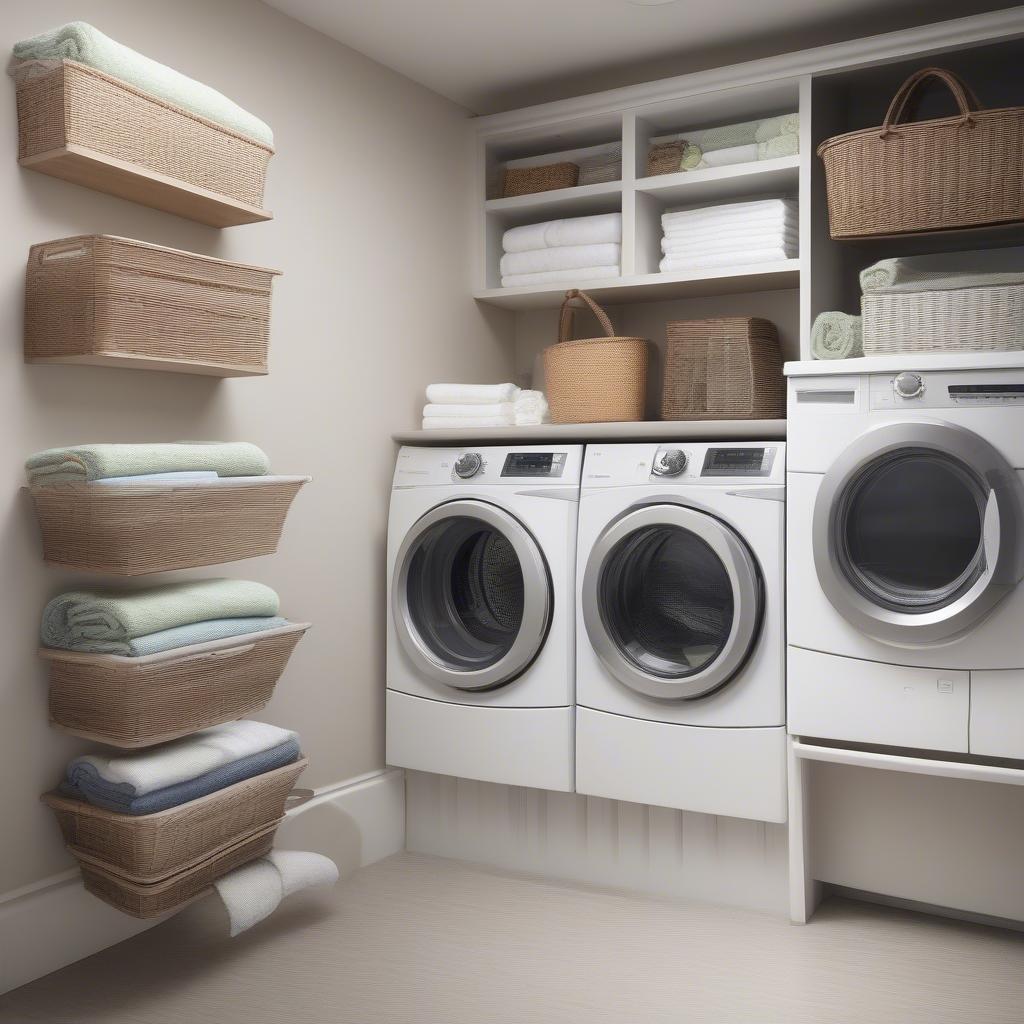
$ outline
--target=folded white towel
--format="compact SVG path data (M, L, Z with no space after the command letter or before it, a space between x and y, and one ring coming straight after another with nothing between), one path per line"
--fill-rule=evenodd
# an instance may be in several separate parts
M335 884L340 876L336 864L328 858L312 852L273 850L264 857L231 871L213 883L226 908L229 918L230 935L234 937L263 920L275 911L282 899L310 887Z
M685 226L706 227L727 225L737 220L750 220L763 217L776 218L787 216L794 219L798 216L798 208L795 201L784 199L768 199L673 211L669 211L662 215L662 226L666 229L673 226Z
M142 751L113 756L89 755L74 759L69 769L76 764L90 764L107 783L132 786L135 796L142 796L159 789L189 780L242 758L257 754L297 737L296 733L261 722L244 720L213 726L186 737Z
M571 246L607 243L622 243L622 219L620 213L609 213L590 216L556 220L511 228L504 233L502 243L504 253L522 252L550 247Z
M426 387L426 397L429 404L465 404L488 405L499 403L514 402L520 391L519 387L512 383L487 384L435 383Z
M732 235L715 240L704 240L696 241L684 237L676 236L663 238L661 244L662 252L667 255L692 256L698 257L702 255L723 252L737 252L778 247L796 247L798 243L798 234L794 231L765 231L757 230L742 234Z
M620 270L618 266L596 266L577 269L513 275L502 277L502 288L523 287L572 282L575 286L581 283L620 277Z
M665 256L659 264L661 272L684 271L694 271L738 267L785 260L795 258L796 250L791 248L778 247L769 249L753 250L741 253L718 253L698 258L690 257Z
M713 241L748 235L753 232L781 232L797 234L799 229L798 221L795 216L758 215L753 217L737 219L721 225L673 224L664 227L664 237L669 239L690 240L697 242Z
M500 272L503 277L507 276L584 268L598 266L619 266L621 257L621 245L616 243L600 243L588 245L581 245L546 248L505 254L500 261Z
M429 403L425 405L422 414L424 419L437 417L460 418L501 417L507 419L510 423L514 422L518 399L516 403L467 404L439 404Z
M549 417L549 409L547 400L543 392L535 390L523 390L514 405L515 415L515 424L523 426L532 425L539 425L548 421Z
M433 416L422 420L422 426L423 430L436 429L493 428L500 428L514 425L515 421L514 417L510 419L503 416L483 416L474 418L464 417L449 417Z

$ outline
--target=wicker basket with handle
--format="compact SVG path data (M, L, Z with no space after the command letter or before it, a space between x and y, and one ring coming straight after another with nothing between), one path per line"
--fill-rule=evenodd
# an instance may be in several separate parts
M271 284L279 271L241 264L115 236L86 234L31 246L26 274L24 347L26 362L80 362L226 376L266 374L271 310Z
M924 68L909 77L894 96L881 127L865 129L827 139L817 148L825 169L831 236L838 239L957 229L1024 220L1024 107L982 109L975 95L953 72L939 68ZM902 122L916 91L930 79L938 79L950 89L960 110L956 116L910 123Z
M503 177L503 194L506 198L577 186L579 175L579 165L569 162L559 162L540 166L506 168Z
M644 420L648 361L648 341L638 337L616 336L611 321L603 309L585 292L573 289L566 293L559 319L559 343L544 350L543 358L547 395L553 423L629 422ZM594 313L605 333L604 337L570 340L574 318L574 303L578 298Z
M51 723L63 731L121 748L134 749L165 742L210 726L250 716L267 703L295 648L309 627L309 623L295 623L259 633L251 633L139 657L84 653L43 648L39 653L50 664L49 706Z
M785 417L786 392L781 353L776 328L771 322L760 318L730 317L702 320L669 322L667 326L667 344L662 401L662 420L771 419Z

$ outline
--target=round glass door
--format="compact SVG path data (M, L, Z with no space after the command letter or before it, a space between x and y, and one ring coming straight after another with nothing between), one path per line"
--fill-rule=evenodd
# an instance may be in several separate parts
M669 699L689 699L705 695L727 683L744 663L755 641L762 614L762 586L755 561L743 541L726 525L702 512L680 506L662 505L634 509L609 527L594 546L584 577L583 619L594 648L612 674L629 687L646 695Z
M514 517L498 507L477 501L455 501L435 508L417 522L407 536L398 557L393 588L393 610L398 635L417 668L436 681L462 690L483 690L508 683L528 667L542 647L549 626L552 600L550 579L544 558L532 537Z

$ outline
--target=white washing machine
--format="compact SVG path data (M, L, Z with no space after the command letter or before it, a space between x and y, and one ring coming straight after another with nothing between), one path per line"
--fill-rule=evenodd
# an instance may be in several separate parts
M785 444L778 442L720 444L604 444L587 446L580 502L578 565L576 789L585 794L729 816L779 822L786 820L784 580Z
M793 734L845 742L1024 759L1024 500L1024 369L915 370L911 357L900 371L881 370L838 376L812 373L805 363L789 367L788 579L789 583L789 728Z
M391 497L388 539L388 584L386 758L389 764L436 773L548 790L573 791L573 749L574 565L582 446L554 445L459 449L403 447L399 452Z

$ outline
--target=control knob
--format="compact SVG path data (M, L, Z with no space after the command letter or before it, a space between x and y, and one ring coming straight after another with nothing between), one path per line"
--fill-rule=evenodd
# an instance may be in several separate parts
M925 389L924 381L920 375L910 372L903 372L894 377L893 388L897 397L905 399L912 399L921 396Z
M483 463L481 455L477 453L464 453L456 462L454 466L455 475L462 479L468 479L476 475L482 468Z
M653 474L660 476L679 476L687 466L687 456L685 452L677 449L659 451L653 466Z

